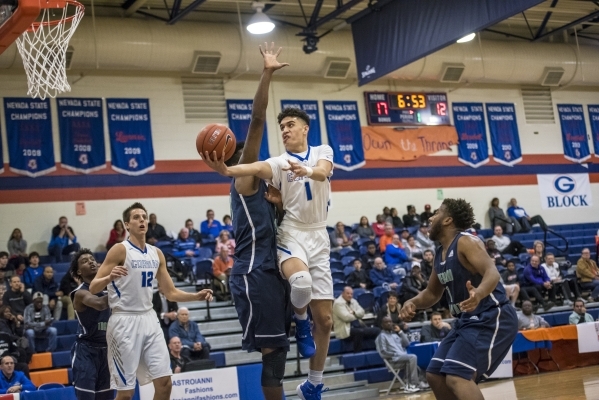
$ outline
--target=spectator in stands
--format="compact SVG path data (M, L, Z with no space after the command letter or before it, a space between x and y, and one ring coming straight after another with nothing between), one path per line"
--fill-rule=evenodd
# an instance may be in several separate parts
M559 264L555 262L555 256L551 253L547 253L545 259L546 262L541 265L547 275L550 279L551 284L556 287L556 292L561 292L564 300L563 305L570 306L574 304L572 300L576 298L572 294L568 281L564 279L560 270Z
M63 306L61 299L65 293L59 290L59 286L54 279L54 269L50 266L46 266L42 275L37 278L34 282L33 289L34 292L41 292L44 297L44 305L47 305L53 313L54 318L56 321L60 320Z
M15 257L19 256L23 257L27 257L27 242L23 239L21 230L19 228L15 228L11 234L7 246L10 257Z
M384 218L385 222L391 222L391 211L389 207L385 206L383 209L383 213L382 214Z
M523 276L525 286L534 286L542 295L547 291L550 302L555 303L556 297L556 287L552 283L544 268L540 267L540 259L536 256L532 256L527 267L525 268Z
M0 358L0 368L2 372L2 376L0 380L0 394L7 394L27 392L32 392L37 390L36 386L27 378L23 372L14 370L17 363L16 359L10 355Z
M434 250L435 246L434 242L429 238L429 226L428 222L422 222L418 231L415 237L420 246L424 250Z
M0 357L9 354L17 358L17 364L16 369L24 372L29 377L29 371L28 364L32 357L32 352L29 343L23 336L24 333L23 324L13 315L9 306L2 306L0 309L0 342Z
M106 250L110 250L115 244L123 242L126 238L127 233L124 227L123 223L120 219L113 222L113 228L109 234L109 238L106 244Z
M0 251L0 270L4 270L7 275L8 276L12 276L14 269L12 265L8 263L9 259L9 257L8 253L4 251Z
M574 325L591 322L595 322L592 316L586 312L585 301L580 298L578 298L574 301L573 312L569 317L569 324Z
M531 301L525 300L522 305L522 312L518 314L518 330L534 330L540 328L547 328L551 326L541 317L533 313L533 309Z
M358 234L359 238L366 238L374 240L375 238L375 234L373 229L370 225L367 217L363 215L360 219L360 223L356 229L356 233Z
M428 282L421 272L419 264L414 264L411 269L410 272L404 279L400 294L402 303L414 297L427 287Z
M223 229L221 222L215 219L215 215L214 210L208 209L206 213L206 220L201 223L201 227L200 231L203 239L208 239L213 240L217 238L220 233Z
M370 289L372 286L372 282L367 271L362 268L362 263L360 259L355 259L352 264L354 269L348 276L346 282L350 287L355 288Z
M423 260L420 262L421 272L424 275L427 280L431 278L432 272L434 268L433 261L434 263L434 254L432 250L425 250L423 254Z
M6 278L6 274L4 270L0 269L0 305L2 305L2 300L8 288L8 282Z
M3 297L3 305L7 305L10 306L12 311L20 321L24 321L24 311L26 307L32 303L32 299L30 293L27 291L19 276L13 276L10 280L10 289L6 291Z
M233 259L230 255L226 247L220 247L220 251L217 257L215 257L213 264L213 274L216 279L216 282L219 286L222 294L229 293L228 286L228 281L230 273L234 263Z
M386 222L384 226L384 233L379 239L379 248L381 253L385 253L387 245L388 245L393 242L393 237L395 234L392 223ZM400 247L404 247L401 244L400 242L400 246Z
M492 226L500 226L504 232L509 235L517 233L521 230L521 226L516 218L506 216L503 210L499 206L499 199L495 197L491 200L491 205L488 211L489 218Z
M146 235L146 242L153 245L160 241L170 241L171 239L167 234L165 228L161 225L157 223L157 215L153 213L149 215L149 221L147 230Z
M15 337L19 337L23 336L24 331L22 321L19 320L16 315L13 314L11 308L7 305L3 305L0 309L0 332L6 333Z
M404 227L419 226L421 223L420 217L416 212L415 206L411 205L407 205L407 214L403 215L403 219L402 217Z
M220 253L220 249L224 247L228 250L229 255L234 255L235 251L236 244L234 239L230 238L230 232L224 228L219 234L216 242L215 251L216 253Z
M518 206L515 198L510 199L510 206L507 211L508 212L508 216L513 217L520 223L521 227L520 232L529 232L534 224L539 224L542 230L546 231L548 227L543 218L539 215L534 216L530 217L523 208Z
M22 277L27 266L27 258L21 256L17 256L19 257L16 257L11 260L14 266L14 275L18 275L18 276Z
M416 261L418 262L422 261L423 251L422 247L420 245L416 240L414 236L410 235L407 239L408 245L404 249L407 256L411 261Z
M233 236L233 229L232 220L230 215L224 215L223 218L223 229L227 229Z
M541 263L545 263L545 247L542 241L536 239L533 243L533 247L531 250L531 254L535 255L539 257Z
M422 343L435 342L439 342L443 340L452 329L451 325L443 321L441 313L434 311L431 316L431 323L423 325L421 329L421 333L420 342Z
M52 352L56 350L57 334L56 328L52 327L53 320L49 307L43 304L44 296L41 292L33 293L33 303L27 306L24 313L24 322L25 334L32 348L35 352L39 352L35 345L35 338L48 338L48 347L43 351Z
M401 306L399 303L399 298L398 294L394 291L388 292L387 303L380 308L377 314L376 325L382 329L382 321L384 317L390 317L393 323L393 330L398 333L400 329L407 333L409 331L409 327L406 323L401 320L400 316Z
M373 230L376 236L379 237L383 236L385 233L385 220L384 215L380 214L376 216L376 221L372 225Z
M386 246L385 253L385 260L386 264L392 267L403 263L411 260L409 256L405 252L402 248L400 240L398 235L395 233L392 237L393 239L391 243Z
M400 283L400 277L392 272L392 270L386 266L381 257L377 257L374 261L374 267L370 271L370 277L372 282L374 286L379 286L388 285L391 290L397 290Z
M380 332L380 329L376 327L368 327L362 320L365 314L365 310L360 305L353 297L353 288L346 286L340 296L333 302L333 327L336 338L349 341L353 341L353 349L354 353L362 351L363 339L376 338Z
M391 215L386 221L391 223L395 229L399 229L404 227L404 225L401 217L399 217L398 212L396 208L391 208L390 211Z
M516 302L520 294L520 285L518 281L518 277L514 262L510 260L506 264L506 270L501 273L502 283L506 292L506 294L510 300L512 305L515 309Z
M429 204L425 204L424 209L426 210L420 214L420 218L421 224L427 224L427 228L428 226L429 220L433 215L433 213L431 211L431 205Z
M177 320L172 323L169 328L169 337L179 337L183 345L182 354L192 359L209 359L210 351L210 346L200 332L199 327L197 323L189 320L189 310L185 307L178 308L177 316Z
M22 340L26 341L26 339L13 336L6 333L0 332L0 359L6 356L12 356L16 362L15 366L15 370L18 371L23 372L28 379L29 377L29 368L27 360L27 355L25 349L18 346L17 341Z
M62 278L59 285L59 292L62 292L63 295L60 299L63 305L63 308L66 308L67 312L67 320L74 320L75 318L74 306L72 301L70 295L80 284L80 282L77 282L70 273L66 273Z
M185 227L188 229L189 233L189 237L190 237L195 240L196 244L201 242L201 233L197 230L195 230L194 225L192 219L187 219L185 222Z
M502 254L510 254L516 256L522 253L526 253L526 248L520 242L516 240L512 240L507 236L503 235L503 229L499 226L494 226L494 235L491 239L494 241L497 248Z
M184 368L187 363L191 361L189 358L184 356L181 352L182 348L182 344L180 338L176 337L170 338L168 344L170 359L171 371L175 374L183 372Z
M346 234L345 229L345 225L341 222L337 222L334 231L330 233L329 238L330 239L331 251L339 251L344 248L349 248L353 246L353 242L350 237Z
M25 270L23 276L23 280L26 288L29 289L33 288L33 285L38 276L42 276L44 268L41 268L39 264L40 259L38 252L32 252L29 256L29 266Z
M404 228L399 232L401 245L405 248L408 245L407 240L410 235L409 230L406 228Z
M380 253L377 249L376 244L371 242L372 243L368 243L366 252L362 257L362 263L364 267L367 271L371 270L374 266L374 263L375 259L381 257Z
M173 243L173 250L172 254L176 257L180 258L185 257L196 257L200 255L198 249L201 245L189 236L189 232L187 228L182 228L179 233L178 239Z
M48 251L49 255L53 256L56 262L68 261L68 255L77 252L80 248L77 238L72 228L68 223L68 219L64 216L60 216L58 225L53 228L50 242L48 246Z
M410 343L408 336L403 331L395 332L393 328L394 326L390 317L384 317L382 321L383 329L375 341L377 351L381 357L389 362L394 369L397 369L401 366L407 364L408 369L406 373L406 385L403 392L409 393L413 393L420 390L419 383L423 388L427 386L420 383L419 376L419 372L417 364L417 356L413 354L408 354L406 350Z
M591 254L589 248L584 248L581 253L581 258L577 261L576 274L578 279L583 290L588 290L592 291L588 301L595 301L599 300L599 269L595 261L590 258Z
M504 266L506 265L506 261L502 254L496 247L495 241L492 239L488 239L486 242L486 247L488 255L494 260L496 266Z
M163 294L159 285L158 285L157 290L153 294L152 302L154 311L155 311L159 321L165 337L168 341L168 330L170 326L177 318L177 314L178 306L177 302L173 302L167 299L165 295ZM170 349L170 343L169 346Z

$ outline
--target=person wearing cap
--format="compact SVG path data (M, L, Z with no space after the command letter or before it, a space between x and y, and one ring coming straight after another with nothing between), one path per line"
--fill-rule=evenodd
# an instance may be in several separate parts
M420 247L424 250L428 250L435 251L435 245L433 241L429 237L428 230L429 232L429 226L428 222L422 222L418 231L415 236L416 241L420 244Z
M427 223L427 225L429 220L433 215L433 213L431 211L431 205L429 204L425 204L424 209L426 210L420 214L420 219L422 223Z
M407 205L407 213L402 217L404 226L407 227L416 226L420 225L421 221L419 216L416 212L415 206L411 205Z
M49 307L43 304L44 296L40 291L33 294L33 303L27 306L24 311L25 333L32 349L35 349L35 338L48 338L48 347L44 350L47 352L53 352L56 348L57 336L57 332L56 328L52 327L53 319Z

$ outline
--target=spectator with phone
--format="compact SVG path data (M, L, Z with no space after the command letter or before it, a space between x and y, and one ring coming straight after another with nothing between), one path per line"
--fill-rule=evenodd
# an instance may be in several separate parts
M48 345L44 352L52 352L56 350L57 340L57 329L51 326L54 320L51 315L50 307L43 305L44 296L40 291L33 294L33 303L27 306L24 313L25 333L30 345L35 352L42 352L37 349L36 345L35 338L48 338Z

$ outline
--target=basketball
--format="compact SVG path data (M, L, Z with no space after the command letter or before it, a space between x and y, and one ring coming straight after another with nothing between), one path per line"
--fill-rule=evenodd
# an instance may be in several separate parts
M219 159L224 149L225 153L224 162L232 157L235 151L236 145L236 139L234 133L226 126L219 124L210 124L201 130L198 135L196 141L196 147L199 154L204 158L207 151L212 159L212 152L215 151Z

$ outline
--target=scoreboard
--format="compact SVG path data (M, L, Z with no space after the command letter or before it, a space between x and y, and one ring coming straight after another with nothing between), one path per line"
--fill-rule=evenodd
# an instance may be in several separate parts
M423 126L432 125L450 125L449 110L446 93L400 92L365 92L365 100L369 125Z

